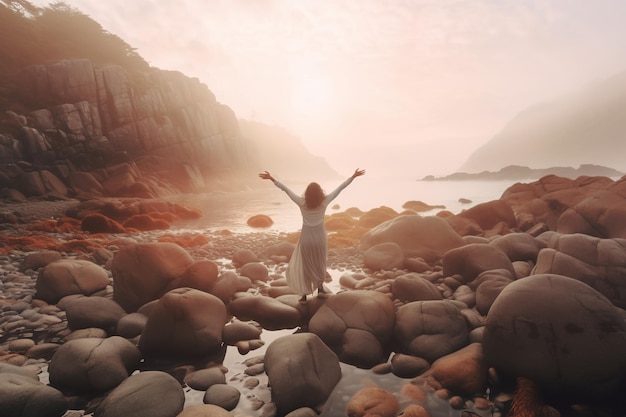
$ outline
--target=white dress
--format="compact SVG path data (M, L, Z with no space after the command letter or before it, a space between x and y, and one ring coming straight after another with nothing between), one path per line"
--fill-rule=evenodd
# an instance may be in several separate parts
M274 184L288 195L292 201L296 203L300 209L303 220L302 228L300 237L288 265L286 276L289 287L299 295L305 295L312 294L323 282L326 275L327 249L327 236L324 223L325 211L330 202L336 198L342 190L352 182L354 178L350 177L325 197L320 206L315 209L308 209L305 204L304 197L296 194L282 183L275 180Z

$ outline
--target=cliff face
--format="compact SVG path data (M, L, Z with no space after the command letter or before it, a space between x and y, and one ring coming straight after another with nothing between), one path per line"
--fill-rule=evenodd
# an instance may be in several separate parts
M0 116L0 182L5 198L40 196L132 196L155 197L174 193L206 191L212 181L235 179L244 172L257 169L252 154L241 134L236 116L230 108L218 102L207 86L180 73L155 69L130 77L121 66L94 67L88 59L78 59L28 67L20 74L8 95L12 97L15 109Z

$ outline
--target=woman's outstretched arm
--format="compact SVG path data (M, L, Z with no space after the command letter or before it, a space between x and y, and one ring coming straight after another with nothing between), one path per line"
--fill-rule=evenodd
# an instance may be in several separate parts
M265 171L259 174L259 178L271 180L277 187L285 192L289 197L293 201L298 205L303 204L303 198L295 193L285 185L279 181L274 178L268 171Z
M273 182L275 181L274 177L267 171L265 171L259 174L259 176L260 178L270 180Z
M338 196L340 192L348 186L354 179L355 178L361 176L365 174L365 170L361 170L357 168L351 176L341 184L333 191L327 195L325 200L327 203L331 201Z

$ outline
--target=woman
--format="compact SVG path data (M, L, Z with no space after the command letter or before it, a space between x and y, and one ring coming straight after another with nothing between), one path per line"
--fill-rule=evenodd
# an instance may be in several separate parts
M303 219L303 223L300 237L289 263L286 274L289 287L301 296L300 302L305 302L307 294L312 294L317 287L319 295L325 293L323 285L326 274L327 250L327 237L324 222L325 211L330 202L357 177L365 174L364 170L356 169L351 177L350 177L329 194L325 195L320 185L314 182L307 186L303 197L296 194L283 184L275 179L268 171L259 174L259 178L271 180L280 189L287 193L291 200L299 206Z

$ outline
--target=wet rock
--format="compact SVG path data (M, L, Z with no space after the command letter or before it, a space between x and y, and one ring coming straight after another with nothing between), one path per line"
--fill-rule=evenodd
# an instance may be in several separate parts
M512 378L523 376L532 380L542 388L560 394L588 396L606 395L617 388L624 378L623 370L625 365L623 352L626 347L626 327L621 313L612 305L608 299L592 288L574 279L554 274L542 274L528 277L509 284L496 299L487 317L483 340L485 356L502 375ZM585 363L585 367L580 366L581 361Z
M175 417L183 410L185 399L183 388L173 376L161 371L145 371L129 377L111 391L97 407L94 413L94 417L114 417L125 416L148 417Z
M203 369L192 372L186 376L185 375L184 381L190 388L201 391L205 391L214 384L226 384L226 378L224 373L220 367L213 367L211 368ZM215 403L211 402L213 404L220 405Z
M269 274L267 267L263 264L259 262L251 262L246 264L240 269L240 273L242 276L250 278L252 282L263 281L267 281Z
M339 357L341 361L361 367L368 368L386 360L386 348L392 336L395 315L393 304L387 296L379 292L363 290L354 290L333 295L318 309L309 322L309 331L319 336Z
M122 307L117 303L110 299L102 297L80 297L69 301L65 307L69 329L74 330L93 327L104 329L108 334L113 334L118 322L126 313Z
M37 380L14 373L6 373L2 372L0 375L0 412L2 416L31 417L60 417L64 415L68 408L68 404L62 393L56 389L42 383Z
M422 358L398 353L393 355L391 359L391 369L394 375L403 378L411 378L420 375L430 367L430 363Z
M257 256L252 250L246 249L241 249L236 251L233 255L232 261L235 267L240 267L248 263L253 262L257 262L260 260Z
M252 227L257 228L265 228L270 227L273 223L273 221L269 216L260 214L259 215L255 215L251 217L247 220L247 224Z
M206 404L214 404L229 411L234 409L239 402L241 394L237 388L224 384L213 384L207 389L202 401Z
M222 344L222 330L227 320L227 314L226 307L220 299L210 294L192 288L179 288L166 293L153 307L139 342L139 348L146 358L168 358L195 357L216 352Z
M315 335L310 333L301 333L278 338L268 346L265 358L265 365L269 383L272 388L272 397L280 414L285 414L302 407L316 408L320 404L324 403L341 377L341 370L337 356Z
M467 346L440 358L433 362L429 370L424 373L423 377L433 377L443 387L455 393L462 395L471 395L484 392L487 386L488 370L488 364L483 352L482 344L478 343L472 343Z
M398 401L392 393L380 388L364 388L351 397L347 405L346 412L349 417L365 417L369 416L390 417L395 417L399 409L399 405Z
M65 392L78 393L96 393L103 392L115 387L127 378L130 374L139 364L141 357L139 350L129 341L116 335L106 339L98 339L92 338L71 340L60 346L51 359L49 366L50 381L51 385Z
M233 345L240 341L259 339L263 330L260 326L246 322L243 322L239 320L236 320L223 327L222 335L224 343L229 345Z

